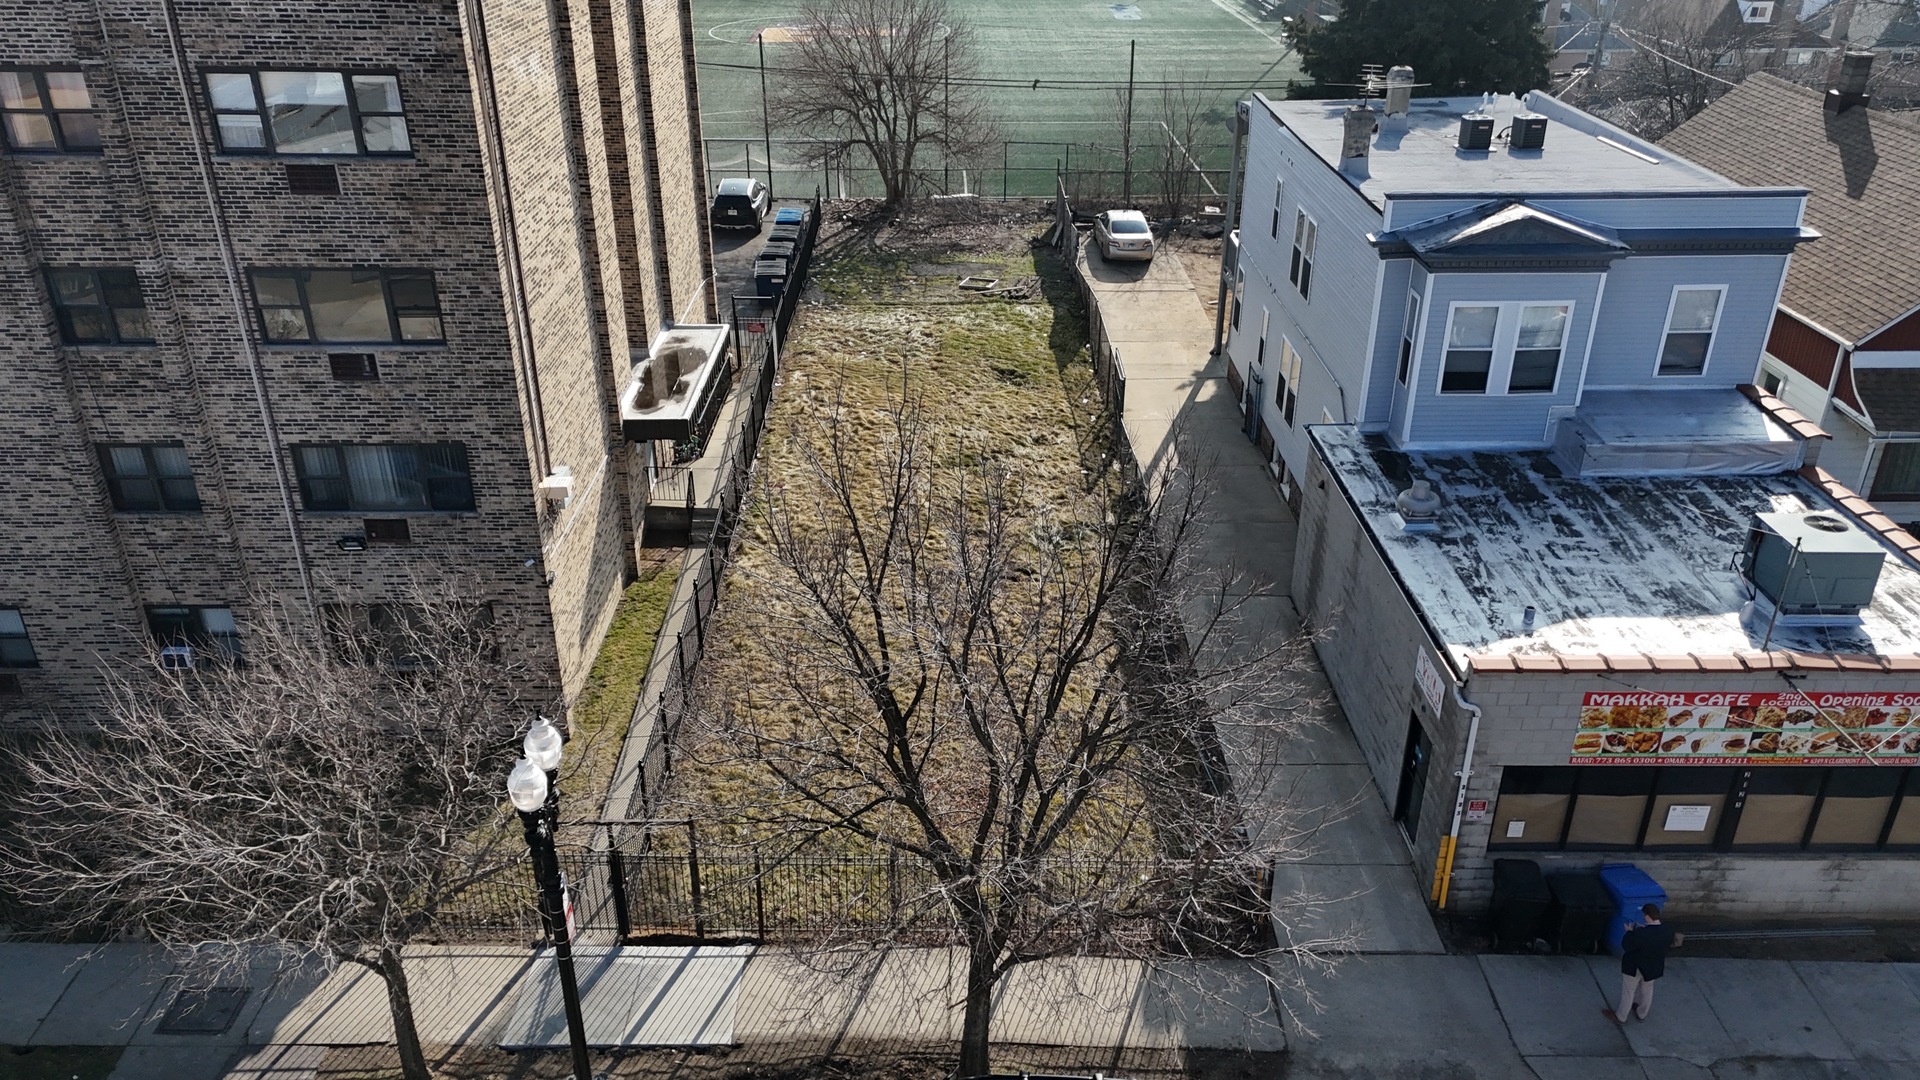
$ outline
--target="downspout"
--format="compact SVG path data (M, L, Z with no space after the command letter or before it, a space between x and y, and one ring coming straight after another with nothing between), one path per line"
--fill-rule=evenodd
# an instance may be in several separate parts
M1431 895L1439 910L1445 910L1450 889L1450 882L1466 802L1479 729L1482 718L1482 708L1464 698L1461 683L1453 682L1451 686L1455 702L1470 714L1469 727L1461 766L1455 774L1460 778L1449 832L1442 840L1437 863L1437 871Z
M193 137L196 161L241 339L248 362L253 390L273 466L295 565L309 611L316 619L319 615L312 573L306 554L285 452L267 388L265 372L241 280L238 258L224 217L206 133L193 97L192 82L174 0L162 0L168 35L184 109Z

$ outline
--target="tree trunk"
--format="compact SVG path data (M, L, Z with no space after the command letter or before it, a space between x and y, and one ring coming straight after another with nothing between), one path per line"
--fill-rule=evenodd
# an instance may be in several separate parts
M958 1073L960 1077L983 1076L990 1072L990 1030L996 955L983 941L972 945L969 950L966 994Z
M395 1036L403 1073L407 1080L431 1080L431 1075L422 1050L414 1018L408 985L399 951L391 947L382 947L378 959L378 969L386 984Z

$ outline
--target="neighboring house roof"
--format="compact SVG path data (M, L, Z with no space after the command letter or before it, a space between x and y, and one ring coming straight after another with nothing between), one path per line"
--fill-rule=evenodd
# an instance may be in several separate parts
M1920 47L1920 11L1904 0L1858 0L1852 6L1852 13L1846 27L1846 43L1862 48L1898 49ZM1829 36L1834 34L1843 2L1826 3L1819 11L1805 14L1803 21L1808 28Z
M1796 250L1781 298L1781 305L1853 343L1907 314L1920 302L1920 143L1920 124L1909 118L1867 108L1853 108L1836 115L1823 110L1823 93L1763 73L1753 75L1660 141L1665 147L1742 184L1804 187L1810 192L1804 221L1825 238Z
M1881 433L1920 432L1920 369L1856 367L1851 372L1861 409L1869 415L1873 430Z

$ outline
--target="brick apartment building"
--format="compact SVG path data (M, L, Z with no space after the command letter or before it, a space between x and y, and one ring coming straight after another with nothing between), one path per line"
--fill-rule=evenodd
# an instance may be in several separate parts
M559 0L541 5L492 0L293 0L266 6L232 0L0 0L0 370L6 378L0 442L0 723L83 721L97 702L100 665L141 662L154 639L207 656L236 648L235 615L253 591L266 589L315 608L342 603L378 622L412 574L450 572L473 581L495 610L553 632L559 688L577 694L632 569L649 449L622 440L617 399L631 362L667 324L715 318L687 0Z

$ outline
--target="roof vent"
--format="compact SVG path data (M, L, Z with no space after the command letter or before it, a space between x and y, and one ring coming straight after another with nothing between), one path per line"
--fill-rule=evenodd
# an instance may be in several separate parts
M1532 150L1539 150L1543 148L1548 122L1548 117L1532 113L1522 113L1515 116L1512 122L1509 141L1509 151Z
M1387 116L1403 118L1409 113L1415 75L1411 66L1397 65L1388 70L1386 77L1385 110Z
M1430 531L1436 528L1438 515L1444 502L1426 479L1415 479L1407 490L1400 492L1394 500L1404 531Z
M1463 115L1460 119L1458 138L1458 148L1463 151L1474 151L1485 152L1490 150L1494 131L1494 119L1489 115L1477 111Z
M1850 621L1870 605L1886 554L1880 540L1833 513L1788 511L1755 514L1740 565L1742 574L1782 617L1804 617L1809 621Z

